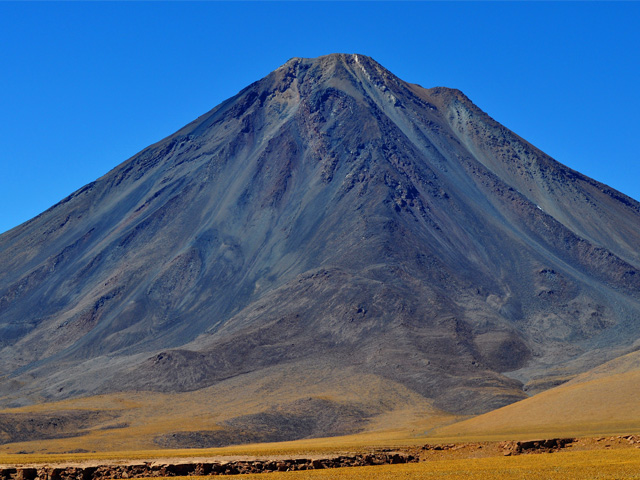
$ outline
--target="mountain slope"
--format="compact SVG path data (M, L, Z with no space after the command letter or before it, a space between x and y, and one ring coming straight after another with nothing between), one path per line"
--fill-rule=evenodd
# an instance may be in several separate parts
M529 438L533 436L626 434L637 431L640 426L640 406L637 400L640 393L640 379L639 352L635 352L611 361L578 376L569 382L524 400L467 420L435 430L432 434L439 436L451 436L504 438L524 437Z
M4 406L125 390L192 391L215 385L222 380L278 367L304 370L310 362L330 376L346 366L396 382L435 402L436 407L454 413L481 413L526 397L525 390L543 389L634 348L640 330L640 204L561 165L488 117L458 91L442 88L426 89L400 80L367 56L337 54L315 59L294 59L159 143L153 145L32 220L0 237L0 388Z

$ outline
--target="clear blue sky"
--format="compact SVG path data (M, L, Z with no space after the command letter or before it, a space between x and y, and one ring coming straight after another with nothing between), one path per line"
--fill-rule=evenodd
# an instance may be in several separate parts
M637 146L640 135L640 2L514 2L372 2L210 2L0 3L0 233L40 213L75 190L97 178L148 145L158 141L295 56L312 57L335 52L368 54L401 78L427 87L444 86L459 88L490 115L561 162L640 200L640 157Z

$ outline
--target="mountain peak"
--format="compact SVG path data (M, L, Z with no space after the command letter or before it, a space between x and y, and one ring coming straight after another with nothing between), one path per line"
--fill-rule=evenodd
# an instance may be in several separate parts
M615 195L598 183L569 171L484 114L469 107L460 91L438 88L427 90L403 81L369 57L359 54L333 54L315 58L294 58L174 134L148 148L40 216L0 238L0 402L9 403L16 397L49 398L125 390L196 390L247 374L279 375L312 367L328 380L347 367L352 375L370 375L410 389L446 411L469 413L483 411L524 397L523 384L536 377L553 382L553 374L580 371L587 363L627 348L640 336L640 278L638 205Z
M334 53L316 57L293 57L286 62L283 66L293 63L301 63L301 62L325 65L337 62L340 62L344 64L351 64L360 62L360 61L377 63L372 58L362 54Z
M307 80L317 81L330 78L336 76L346 78L351 76L354 81L372 82L382 84L384 79L397 78L377 62L370 57L360 54L333 53L328 55L321 56L313 58L295 57L289 60L275 71L274 73L281 71L288 71L297 76L306 77L302 73L310 72L314 74Z

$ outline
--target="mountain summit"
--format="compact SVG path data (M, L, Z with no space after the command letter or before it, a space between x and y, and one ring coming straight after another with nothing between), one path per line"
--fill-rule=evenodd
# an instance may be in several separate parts
M423 397L446 412L479 413L510 403L636 348L640 330L640 204L609 187L565 167L490 118L459 91L446 88L424 88L401 80L365 55L334 54L313 59L294 58L169 137L149 147L33 219L0 237L0 400L7 406L119 391L189 392L256 375L281 386L305 373L338 390L356 379L374 378ZM335 411L372 415L358 400L330 407ZM284 416L288 411L281 398L271 401L265 386L265 401ZM310 409L294 402L296 411L318 412L315 396ZM381 399L376 414L387 409Z

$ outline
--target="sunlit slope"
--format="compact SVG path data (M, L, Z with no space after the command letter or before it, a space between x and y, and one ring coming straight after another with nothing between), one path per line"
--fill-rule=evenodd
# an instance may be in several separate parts
M562 385L524 400L467 420L438 429L431 434L440 437L500 437L509 438L538 436L620 434L640 431L640 352L634 352L611 361L585 373Z

